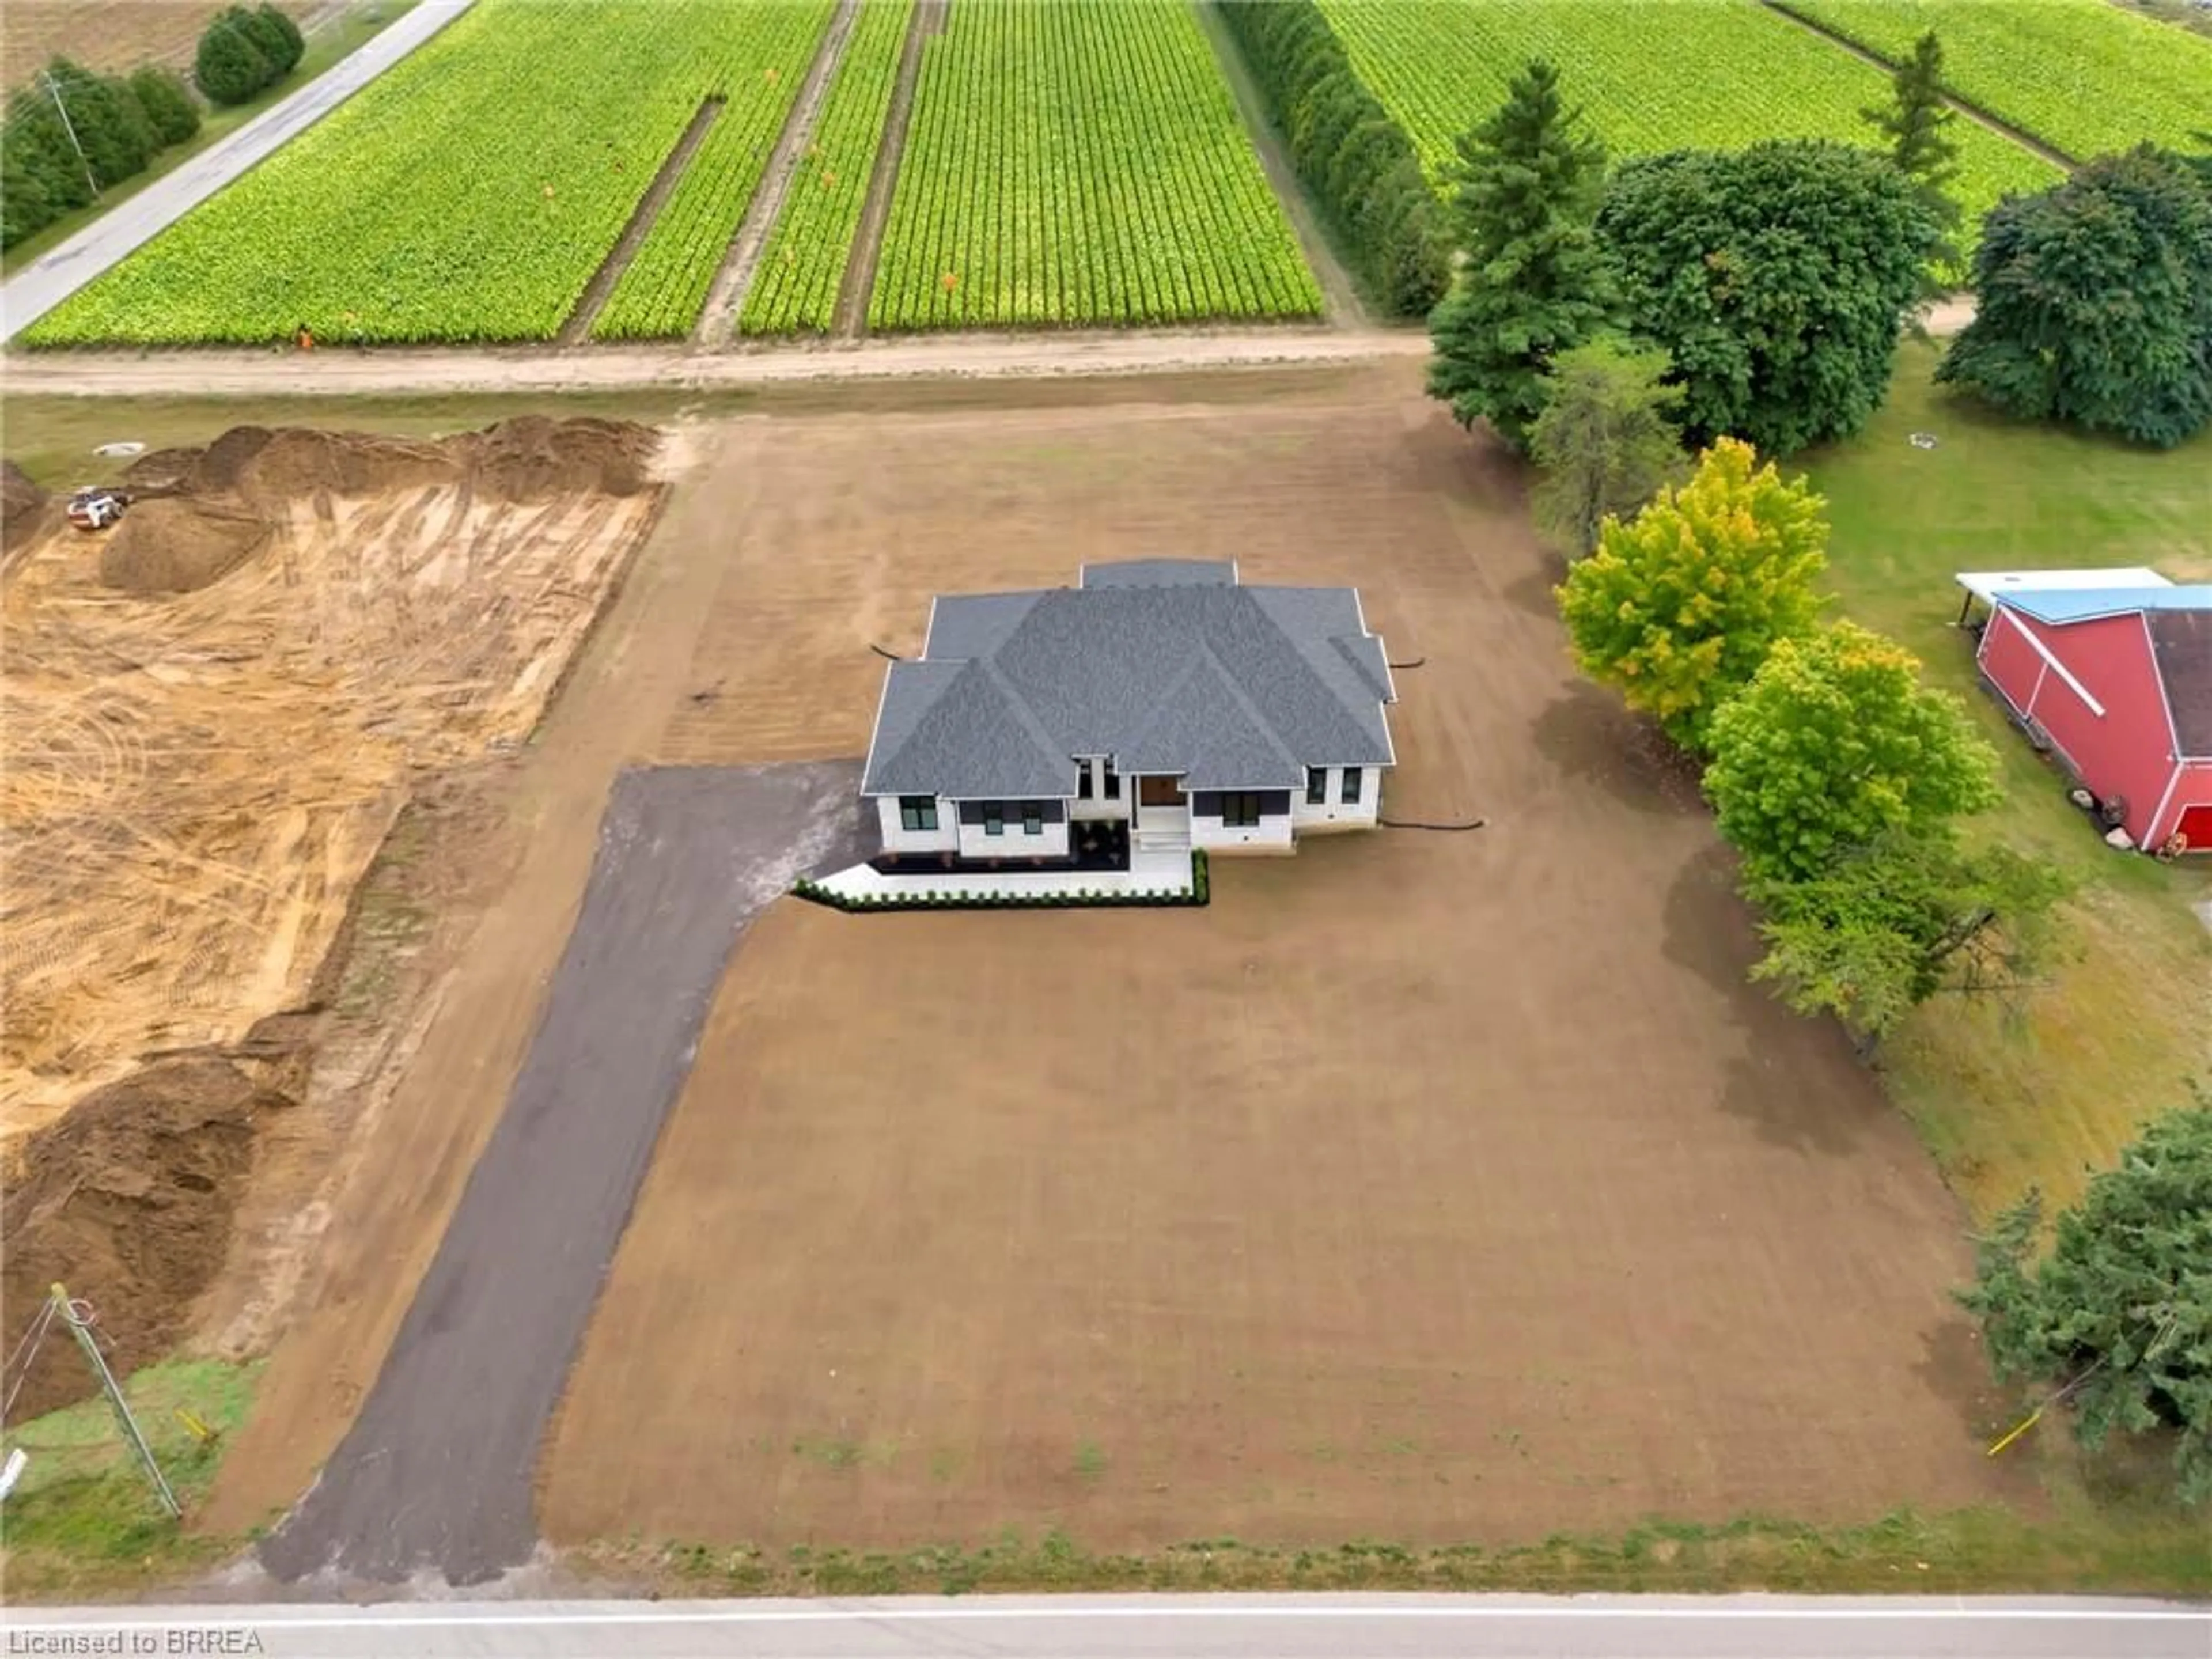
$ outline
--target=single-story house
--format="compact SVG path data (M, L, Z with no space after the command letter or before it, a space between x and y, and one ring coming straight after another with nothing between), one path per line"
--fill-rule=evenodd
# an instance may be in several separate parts
M2187 852L2212 852L2212 583L2179 586L2152 572L2107 572L2100 586L2086 573L1978 573L1960 580L1991 607L1976 651L1981 673L2034 739L2055 754L2083 787L2106 804L2137 846L2159 851L2181 838Z
M1384 710L1396 697L1382 640L1368 630L1356 589L1245 585L1232 562L1153 559L1083 566L1076 587L936 598L921 657L893 663L886 673L860 791L876 807L890 863L1044 867L1101 845L1127 852L1198 848L1220 852L1288 852L1308 832L1374 826L1395 753Z

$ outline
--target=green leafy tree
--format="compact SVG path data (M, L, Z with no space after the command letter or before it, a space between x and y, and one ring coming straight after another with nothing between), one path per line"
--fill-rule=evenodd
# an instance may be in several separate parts
M1756 877L1807 878L1820 873L1839 853L1890 832L1923 833L1940 830L1953 816L1980 810L1996 801L1996 756L1955 696L1920 684L1918 659L1899 645L1848 621L1811 634L1778 639L1741 693L1714 713L1708 732L1712 762L1703 780L1723 836L1741 854L1746 869Z
M1784 454L1859 431L1884 399L1899 338L1923 296L1923 275L1941 232L1915 185L1880 155L1826 141L1768 141L1733 154L1682 152L1626 161L1614 171L1596 224L1634 335L1667 349L1685 394L1681 417L1692 443L1729 434L1750 441L1764 453Z
M2112 1168L2093 1177L2079 1203L2057 1214L2049 1255L2036 1259L2044 1211L2038 1192L2003 1216L1979 1243L1976 1282L1960 1299L1981 1319L1987 1351L1999 1378L2046 1385L2064 1397L2080 1443L2094 1452L2112 1432L2172 1431L2181 1494L2192 1504L2212 1497L2212 1097L2197 1087L2194 1103L2155 1117Z
M195 80L201 91L216 104L234 106L247 102L271 82L275 74L246 12L234 6L212 19L198 42L195 64Z
M173 71L150 64L137 69L130 77L131 88L152 124L157 141L164 147L186 141L197 134L201 121L198 106L181 78Z
M1988 215L1974 260L1975 317L1953 342L1936 379L1966 387L2010 415L2116 432L2141 443L2171 448L2212 422L2212 184L2179 155L2148 147L2091 162L2051 191L2004 200Z
M1664 491L1632 521L1603 524L1598 551L1573 566L1557 592L1574 656L1584 672L1619 690L1630 705L1656 716L1670 738L1693 752L1705 753L1714 710L1750 681L1778 641L1810 630L1821 602L1814 585L1826 564L1823 501L1802 478L1784 483L1771 464L1758 468L1750 445L1723 438L1701 456L1687 483Z
M1571 558L1580 558L1597 546L1601 525L1608 517L1630 517L1687 470L1679 428L1669 416L1680 394L1664 381L1671 366L1663 350L1633 349L1613 337L1602 337L1558 355L1547 374L1542 410L1530 433L1530 452L1542 471L1530 497L1534 521L1547 542Z
M1936 273L1956 269L1962 255L1954 240L1963 216L1951 190L1959 178L1958 145L1949 131L1959 118L1943 96L1942 50L1933 30L1919 37L1911 57L1896 68L1893 81L1893 100L1887 105L1866 107L1861 113L1883 134L1893 164L1917 187L1921 200L1936 222L1941 239L1931 251L1923 290L1930 297L1942 289Z
M1547 391L1544 377L1554 356L1588 339L1607 319L1608 283L1591 228L1603 187L1606 154L1601 143L1581 131L1581 115L1565 107L1556 70L1537 59L1512 79L1505 103L1484 124L1458 140L1458 164L1451 170L1453 222L1463 256L1457 278L1429 320L1435 351L1428 378L1429 394L1448 402L1462 426L1485 417L1506 441L1524 451Z
M1769 949L1751 978L1775 984L1784 1000L1800 1013L1832 1013L1841 1020L1864 1053L1869 1053L1908 1012L1940 992L2006 996L2037 984L2057 941L2057 908L2071 885L2057 867L2000 844L1969 852L1947 830L1931 832L1889 832L1844 853L1808 879L1753 878L1746 893L1764 912L1760 927Z

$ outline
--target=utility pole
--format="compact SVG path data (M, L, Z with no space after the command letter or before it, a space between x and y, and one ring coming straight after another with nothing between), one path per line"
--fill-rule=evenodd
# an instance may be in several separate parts
M66 132L84 167L88 181L95 200L100 197L100 186L94 171L76 136L58 84L49 71L41 70L40 76L41 82L52 98Z
M131 1443L143 1465L161 1503L173 1518L181 1518L180 1506L159 1466L92 1334L90 1316L81 1316L61 1283L56 1282L50 1289L56 1308L69 1325L90 1363L127 1441Z

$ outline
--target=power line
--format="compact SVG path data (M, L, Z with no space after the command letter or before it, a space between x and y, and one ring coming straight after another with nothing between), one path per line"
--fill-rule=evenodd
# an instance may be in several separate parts
M30 1374L30 1369L56 1311L56 1302L50 1293L5 1368L0 1368L0 1376L16 1367L18 1359L21 1360L21 1369L0 1406L0 1422L5 1421Z

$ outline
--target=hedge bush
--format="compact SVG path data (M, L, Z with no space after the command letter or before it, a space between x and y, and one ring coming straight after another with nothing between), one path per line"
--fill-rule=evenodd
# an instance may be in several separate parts
M1446 289L1449 276L1450 238L1442 204L1428 182L1411 142L1354 73L1344 48L1313 0L1274 0L1264 4L1227 1L1214 7L1252 72L1301 178L1322 205L1377 302L1400 316L1425 317Z
M1203 906L1210 902L1210 882L1205 850L1193 852L1193 888L1187 893L1130 893L1085 889L1073 893L1027 894L1016 892L979 894L917 893L911 896L853 897L842 895L810 878L801 878L792 889L793 895L849 914L937 909L1042 909L1079 908L1170 908Z

